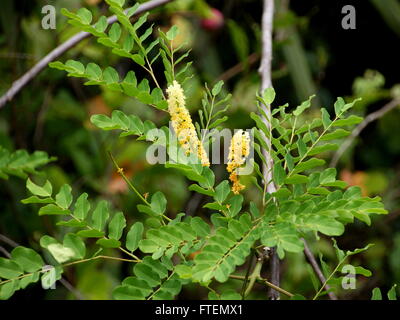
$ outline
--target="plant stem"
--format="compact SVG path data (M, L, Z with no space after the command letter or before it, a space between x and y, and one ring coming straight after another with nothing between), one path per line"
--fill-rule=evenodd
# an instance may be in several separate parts
M305 239L303 237L302 240L304 243L304 253L311 266L322 284L325 284L324 288L328 291L328 295L331 300L337 300L336 296L333 292L329 292L330 287L327 283L326 285L326 280L316 260L307 243Z
M65 264L61 265L63 268L78 264L95 260L100 259L104 259L120 261L127 262L135 262L135 263L139 262L138 260L126 259L116 257L100 255L91 258L83 259ZM0 282L0 286L9 282L10 282L28 277L36 273L35 271L34 273L30 273L11 279L10 279ZM39 273L44 273L48 271L49 270L40 270Z
M261 269L263 264L263 258L259 258L254 268L252 273L249 278L249 285L248 285L244 294L244 297L248 296L248 295L251 291L256 281L260 276Z
M135 194L147 205L150 206L150 204L142 195L136 188L129 180L124 173L123 168L119 167L115 159L110 151L108 151L110 157L113 163L117 170L117 171Z
M259 70L261 78L261 94L268 88L272 88L271 70L272 52L272 38L273 28L274 6L274 0L264 0L262 19L262 47L261 64ZM271 140L264 136L267 146L269 146L268 150L263 149L262 152L266 161L263 164L263 171L265 183L269 182L267 186L264 186L263 203L265 203L265 191L272 194L276 191L276 187L272 179L273 160L271 154ZM270 261L271 281L274 285L279 286L279 279L280 275L279 268L279 259L275 250L272 250L272 253ZM270 105L261 105L262 108L267 118L262 117L263 121L270 131L272 127L271 120L271 112ZM269 297L273 300L279 299L279 292L272 289L268 293Z
M109 155L117 170L117 171L122 177L127 184L131 189L146 205L151 206L151 205L142 195L136 188L129 180L125 175L123 171L123 168L119 167L115 159L110 151L108 151ZM163 214L162 217L168 221L172 221L172 219Z
M328 282L338 270L339 268L347 258L347 256L346 256L341 260L340 261L336 267L323 284L319 290L315 295L313 298L313 300L316 300L319 296L324 288L326 288L326 286Z
M275 290L281 293L287 295L285 296L291 297L295 295L273 284L267 280L263 278L260 277L256 279L257 282L262 283ZM228 276L232 279L240 280L244 281L246 279L245 276L233 275Z
M44 69L47 68L48 64L57 58L83 40L91 35L90 33L82 31L73 36L63 43L54 49L44 57L28 71L21 77L15 81L5 94L0 97L0 109L9 101L13 99L16 94L20 91L33 79ZM141 4L135 14L136 16L144 12L152 9L158 7L171 1L172 0L152 0L145 3ZM113 15L106 20L109 25L117 21L117 17Z

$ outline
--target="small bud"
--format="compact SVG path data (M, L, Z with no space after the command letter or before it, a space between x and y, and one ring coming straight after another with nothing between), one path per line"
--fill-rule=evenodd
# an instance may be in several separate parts
M207 18L202 19L201 24L202 27L207 30L211 31L215 31L221 28L224 24L224 17L222 13L217 9L215 8L211 8L210 12Z

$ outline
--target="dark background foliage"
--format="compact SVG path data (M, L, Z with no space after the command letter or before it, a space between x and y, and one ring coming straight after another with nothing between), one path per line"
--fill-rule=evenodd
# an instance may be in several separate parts
M76 192L89 192L93 197L108 198L117 209L123 209L130 219L141 219L135 208L136 201L127 191L125 184L113 171L105 150L111 149L125 168L127 174L143 192L163 191L169 199L169 212L172 216L191 207L187 181L179 173L147 164L144 156L146 144L128 139L118 140L116 135L97 131L89 122L90 115L99 113L110 114L113 109L120 108L161 125L168 121L164 114L152 110L131 99L101 88L85 87L82 81L65 77L65 73L47 68L0 111L0 145L10 149L43 150L59 159L42 170L56 188L69 182ZM374 1L336 1L308 0L288 2L278 1L275 23L273 82L277 92L277 105L289 102L292 107L315 92L318 96L310 117L323 105L331 112L336 96L355 97L362 96L363 100L356 109L356 114L365 115L379 109L392 98L399 82L400 52L399 42L400 16L396 15L400 2L395 0L382 0L383 6ZM233 128L247 128L253 125L248 113L255 110L254 100L259 84L260 26L262 2L257 0L204 1L200 0L178 0L153 12L149 20L164 29L175 23L180 27L182 40L188 41L187 47L192 47L193 77L186 85L189 107L194 115L200 104L203 83L223 79L233 95L229 126ZM340 293L343 298L362 299L369 298L371 289L379 285L385 291L400 279L400 239L399 198L400 110L396 108L366 128L339 161L338 170L341 178L353 185L360 185L365 195L382 197L390 214L374 219L372 229L360 222L347 227L346 233L337 240L342 249L351 249L375 243L369 251L356 258L374 272L372 277L358 279L357 290ZM40 23L42 18L41 9L48 1L22 1L2 0L0 7L0 92L5 92L13 82L49 51L76 32L58 12L63 6L73 11L85 5L97 15L106 13L106 4L100 0L68 0L51 1L57 7L57 30L42 30ZM22 179L12 178L0 184L0 233L19 243L39 249L38 241L44 232L55 236L58 232L50 218L37 218L35 206L22 205L19 201L26 196L25 183ZM93 263L67 271L66 277L85 298L107 299L120 278L130 272L125 265ZM122 74L137 66L115 56L91 39L83 42L65 53L61 60L72 58L86 62L93 61L102 66L112 65ZM303 257L290 255L282 264L283 286L289 290L313 292L307 267ZM12 299L73 298L75 294L63 288L45 292L36 286L15 295ZM341 7L353 3L357 13L357 30L343 30ZM335 261L329 239L323 239L314 250L323 254L325 263L333 265ZM220 27L215 19L207 17L211 7L220 11L225 23ZM181 293L181 298L203 298L206 293L188 289ZM246 191L249 199L256 197L256 190L250 187ZM217 169L217 178L227 174ZM211 20L208 26L204 26L206 18ZM228 281L226 287L236 286Z

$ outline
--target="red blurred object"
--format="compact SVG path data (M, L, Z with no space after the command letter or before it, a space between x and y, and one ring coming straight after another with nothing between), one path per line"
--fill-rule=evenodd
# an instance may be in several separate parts
M224 17L222 13L217 9L215 8L211 8L209 17L201 20L201 25L204 29L208 30L213 31L220 29L223 26L224 22Z

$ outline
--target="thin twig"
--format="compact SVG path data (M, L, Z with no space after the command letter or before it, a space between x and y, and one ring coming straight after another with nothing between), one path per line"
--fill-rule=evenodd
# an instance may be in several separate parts
M48 64L57 58L83 40L92 35L87 32L80 32L75 35L59 46L54 49L48 54L44 57L27 72L21 77L13 83L11 87L0 99L0 109L9 101L13 99L15 95L44 69L46 68ZM137 15L169 2L173 0L152 0L145 3L141 4L135 14ZM117 21L117 17L114 15L107 19L108 24L111 24Z
M4 254L3 255L9 259L11 258L11 254L2 246L0 246L0 252Z
M264 92L268 88L272 87L271 72L272 50L272 36L274 9L274 0L264 0L264 3L262 19L262 47L261 64L259 70L261 78L261 92ZM271 141L264 135L265 140L269 150L262 149L266 162L263 166L263 170L265 189L268 193L273 193L277 190L272 180L272 176L273 160L270 152ZM276 251L272 248L270 262L271 278L271 282L279 288L279 260ZM263 121L269 130L271 127L271 111L269 105L262 105L263 110L268 118L263 117ZM275 300L279 299L279 292L272 288L271 289L268 294L271 299Z
M330 167L336 167L337 164L340 158L343 154L352 144L356 137L358 137L363 129L369 124L374 121L382 117L387 113L397 107L400 103L400 99L398 98L392 100L385 105L380 109L376 111L369 114L352 132L341 145L340 147L334 155L330 163Z
M218 80L222 80L225 82L230 79L232 78L244 70L245 70L245 65L250 66L257 62L260 58L259 53L255 52L251 54L244 60L246 60L246 64L242 61L227 70L220 75L215 81L216 82L220 81Z
M259 283L262 283L273 289L290 297L294 296L295 295L273 284L266 279L260 277L255 280ZM244 276L232 275L228 276L232 279L245 281L246 280Z
M338 299L334 293L330 291L329 292L330 287L327 283L326 285L326 279L321 270L316 260L307 243L305 239L303 237L302 240L304 243L304 253L311 266L322 284L325 284L325 288L328 293L329 298L332 300L336 300Z
M59 280L62 285L70 292L79 300L85 300L85 298L82 294L81 292L71 285L68 281L63 278L62 278Z
M19 244L13 240L2 234L0 234L0 241L4 242L5 243L14 248L18 246L19 246Z

